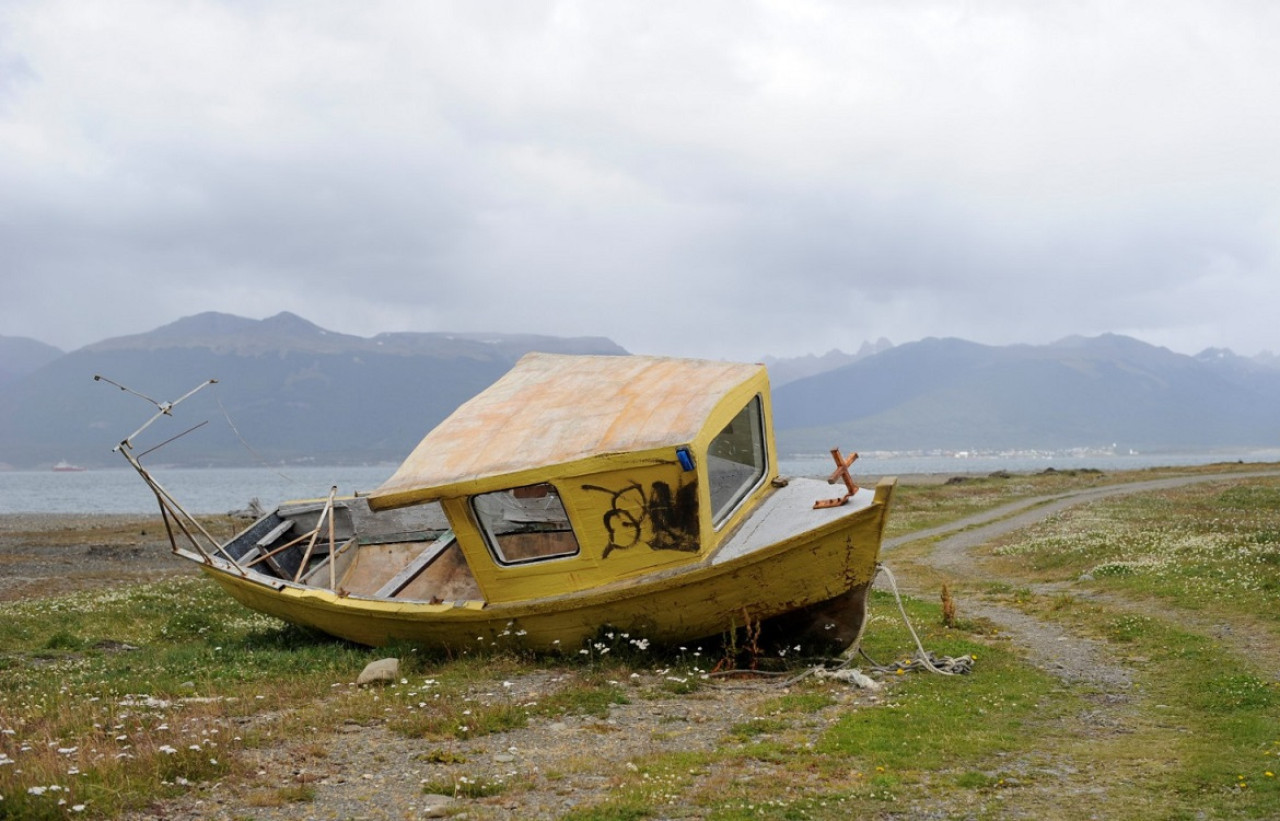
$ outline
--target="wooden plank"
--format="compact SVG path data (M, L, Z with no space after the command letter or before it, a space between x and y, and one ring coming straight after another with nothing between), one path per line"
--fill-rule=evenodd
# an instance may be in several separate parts
M336 575L338 571L335 562L341 562L344 558L349 560L348 550L356 541L354 537L337 547L334 556L328 556L304 574L299 582L308 586L316 586L317 577L330 570L330 565L335 564L331 576Z
M260 562L266 562L276 574L285 579L291 579L296 569L286 569L276 557L290 550L296 554L301 554L301 550L296 546L301 542L309 538L312 534L306 533L293 539L281 546L277 547L248 563L245 567L250 567Z
M375 593L375 597L392 598L405 587L449 546L455 538L452 531L447 531L434 542L427 546L408 564Z
M293 526L292 520L286 520L281 522L260 539L256 542L256 546L262 549L266 549Z
M274 574L282 579L288 579L291 575L281 564L276 558L275 554L270 554L265 557L264 562L273 572Z
M278 514L272 513L261 518L239 533L231 540L224 545L222 552L243 566L245 562L242 558L242 554L252 550L258 540L266 533L279 526L282 520Z

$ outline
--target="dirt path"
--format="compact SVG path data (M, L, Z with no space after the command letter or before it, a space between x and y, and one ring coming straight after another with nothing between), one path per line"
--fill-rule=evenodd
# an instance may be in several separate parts
M1165 490L1205 482L1280 476L1280 470L1222 476L1185 476L1121 484L1018 501L937 527L885 541L886 563L893 565L894 550L922 540L939 539L928 551L914 551L905 565L938 573L956 588L969 588L961 605L965 617L990 621L1034 666L1060 679L1066 689L1083 697L1084 708L1043 728L1036 745L1006 763L1011 772L1040 774L1048 778L1031 778L1002 806L998 817L1037 818L1046 806L1069 806L1067 818L1107 818L1108 795L1127 790L1149 763L1129 751L1143 746L1134 740L1150 739L1157 749L1169 728L1151 720L1151 706L1133 683L1140 673L1129 659L1106 642L1075 634L1061 625L1036 618L1011 605L981 597L978 591L994 578L984 571L978 549L998 538L1030 526L1066 508L1121 495ZM1200 614L1179 610L1178 621L1185 629L1211 636L1243 657L1272 660L1274 678L1280 681L1280 643L1273 633L1241 629L1239 625L1212 622ZM1121 613L1148 615L1160 604L1083 590L1069 583L1029 585L1035 595L1074 595ZM932 591L905 586L903 591L924 599L938 595L936 584ZM1111 766L1099 767L1097 760L1110 760ZM1102 751L1113 746L1116 753L1103 756Z

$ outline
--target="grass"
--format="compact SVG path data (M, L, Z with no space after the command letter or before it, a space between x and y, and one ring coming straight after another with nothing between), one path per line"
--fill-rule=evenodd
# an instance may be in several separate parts
M346 677L365 655L359 649L330 642L318 643L297 630L234 606L203 580L192 578L162 584L8 604L0 607L0 646L7 648L0 687L0 818L61 817L67 810L108 816L147 803L152 797L176 794L191 784L229 775L241 751L272 739L272 727L241 722L328 694L335 675Z
M1130 738L1106 738L1074 753L1089 756L1100 765L1122 766L1142 763L1142 795L1169 817L1194 816L1216 818L1269 818L1280 804L1280 793L1274 777L1277 728L1280 724L1280 692L1276 681L1227 648L1207 636L1188 631L1164 619L1120 616L1106 610L1080 609L1068 620L1081 630L1101 629L1133 660L1135 732Z
M354 677L370 659L371 650L324 638L244 610L201 578L191 577L159 584L0 605L0 645L8 649L0 666L0 818L110 817L217 779L249 776L235 767L249 749L304 736L316 727L333 726L335 714L353 722L380 723L407 737L433 740L471 738L524 727L531 717L606 716L611 705L626 703L629 695L609 676L627 677L627 654L617 653L605 667L585 656L558 672L552 692L537 702L516 699L500 678L534 671L544 662L504 652L480 652L449 660L398 647L415 684L372 691L353 687ZM270 806L310 800L313 787L258 790L254 802ZM448 792L466 796L492 795L496 785L461 781Z
M424 778L423 791L455 795L483 818L486 799L513 801L533 786L531 776L470 779L463 743L577 715L605 733L610 712L628 704L653 710L652 750L624 762L600 762L587 751L544 778L565 779L604 767L610 780L601 800L564 816L575 821L693 816L714 819L886 817L941 812L947 817L1063 817L1267 818L1280 806L1280 694L1272 664L1214 639L1218 627L1255 631L1264 648L1280 646L1280 481L1231 479L1231 467L1208 486L1115 498L1070 510L995 544L987 561L1000 572L982 584L953 583L961 618L944 628L937 596L906 600L908 611L927 648L941 655L977 655L975 673L962 677L887 674L879 694L811 678L754 699L751 714L728 721L710 749L671 749L685 725L669 722L667 704L719 698L720 685L706 679L715 649L653 650L636 637L603 634L580 654L551 659L493 650L445 657L401 647L402 681L373 691L351 684L363 665L380 654L313 635L244 610L199 577L0 605L0 819L113 817L221 780L247 785L252 804L266 809L316 800L314 785L258 785L247 761L253 749L294 742L345 721L377 726L424 744L416 760L439 776ZM989 624L965 615L966 597L987 596L1108 646L1133 679L1118 704L1085 687L1071 686L1033 667ZM927 527L1007 502L1109 481L1097 473L1076 473L902 487L892 527L896 533ZM873 659L898 660L913 646L889 596L876 591L865 646Z
M1192 609L1211 601L1215 610L1247 615L1272 609L1280 584L1280 480L1272 479L1243 483L1227 482L1117 498L1065 511L1049 521L1008 539L994 550L997 556L1014 557L1018 562L1004 566L1011 572L1033 571L1046 580L1081 580L1088 586L1156 598Z
M460 776L455 780L447 780L427 781L422 784L422 792L427 794L444 795L449 795L454 797L476 799L499 795L508 788L504 782L496 780L490 781L482 779L473 780L465 776Z

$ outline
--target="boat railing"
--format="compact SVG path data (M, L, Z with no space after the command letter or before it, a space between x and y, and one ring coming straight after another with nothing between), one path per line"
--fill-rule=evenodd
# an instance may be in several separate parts
M214 557L220 555L243 575L247 575L237 560L227 552L219 540L211 534L203 524L183 507L172 494L159 483L142 464L134 453L130 441L126 439L116 448L124 457L152 491L158 503L172 551L176 554L200 559L207 563L213 563ZM176 529L194 550L196 554L179 547Z
M218 556L225 560L243 576L249 575L238 561L228 553L222 543L166 489L151 474L140 461L144 456L203 426L207 422L202 422L140 453L135 453L134 440L162 416L171 416L174 408L207 386L218 383L216 379L208 379L172 402L160 401L100 375L95 375L93 380L104 382L147 401L156 407L156 411L145 423L115 446L114 450L121 454L153 493L158 503L172 551L178 555L212 564ZM195 553L178 546L179 531Z

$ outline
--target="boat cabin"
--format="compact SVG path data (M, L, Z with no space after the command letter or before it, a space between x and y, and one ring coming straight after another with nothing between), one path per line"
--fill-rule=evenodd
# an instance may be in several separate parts
M634 356L567 356L536 353L525 356L503 378L459 408L424 438L397 471L365 500L372 514L438 505L448 523L427 550L403 544L425 558L422 580L409 579L395 597L442 601L473 597L488 603L540 599L604 586L704 561L764 497L777 474L767 373L762 365ZM371 577L363 582L351 567L343 573L342 589L354 595L387 595L390 568L407 575L414 564L399 556L375 563L365 543L356 562L364 564ZM369 541L367 529L357 526L362 543Z

